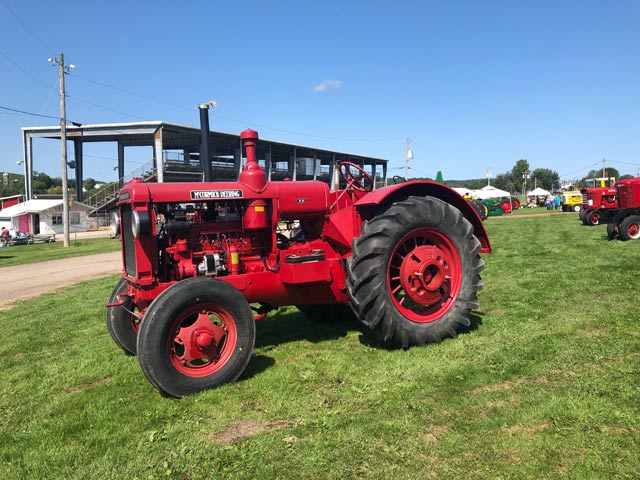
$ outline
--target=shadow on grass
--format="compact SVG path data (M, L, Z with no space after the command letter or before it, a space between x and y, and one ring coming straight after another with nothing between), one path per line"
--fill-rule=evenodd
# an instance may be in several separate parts
M391 351L400 348L384 342L374 333L358 322L354 315L347 308L331 312L335 315L329 315L322 311L322 306L318 306L318 310L305 313L293 311L275 315L256 323L256 339L255 348L273 347L287 343L303 340L316 343L345 337L349 332L360 331L359 342L366 346ZM482 324L482 312L469 312L470 325L459 328L458 335L468 334L478 329Z
M0 260L9 259L16 257L13 255L0 255ZM0 267L2 266L1 264Z
M349 332L361 330L360 325L352 314L346 310L338 315L320 317L312 318L298 311L291 311L271 316L256 323L256 339L255 348L273 347L287 343L303 340L316 343L345 337ZM317 306L321 308L325 306Z

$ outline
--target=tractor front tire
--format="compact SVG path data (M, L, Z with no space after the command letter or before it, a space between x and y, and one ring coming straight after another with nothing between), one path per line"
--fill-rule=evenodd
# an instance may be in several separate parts
M587 210L581 210L579 213L579 218L583 224L584 225L588 225L586 218L586 214L587 215L589 211Z
M387 343L405 348L435 342L451 337L470 325L469 310L478 307L477 294L482 288L480 273L485 266L479 254L481 246L471 225L457 208L437 198L412 196L382 209L375 217L364 223L362 237L353 240L353 254L348 266L347 284L352 307L358 319Z
M137 333L139 329L140 320L136 314L136 307L133 303L131 297L126 297L123 304L106 308L106 322L107 328L114 342L127 354L136 356ZM122 277L114 288L108 300L108 304L119 303L123 295L126 295L128 282Z
M586 214L585 217L588 226L594 226L599 224L600 216L601 216L599 211L595 210L593 210Z
M636 215L629 215L620 223L619 230L620 239L624 241L632 240L636 240L640 239L640 216Z
M242 373L250 360L255 341L255 324L249 304L239 291L231 285L216 279L197 277L183 280L165 290L154 300L147 310L139 332L137 346L139 363L146 378L162 393L176 398L235 381Z

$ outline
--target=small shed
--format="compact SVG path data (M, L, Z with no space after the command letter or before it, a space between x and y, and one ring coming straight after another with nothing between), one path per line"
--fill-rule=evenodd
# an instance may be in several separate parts
M18 230L26 235L51 234L62 234L64 229L63 220L63 199L32 199L0 210L0 227L4 226L10 230ZM69 223L71 232L80 232L87 231L87 220L91 207L81 203L73 202L69 210Z

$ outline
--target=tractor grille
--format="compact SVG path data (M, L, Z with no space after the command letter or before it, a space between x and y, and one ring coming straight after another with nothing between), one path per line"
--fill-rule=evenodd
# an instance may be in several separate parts
M123 205L121 212L121 228L122 246L124 250L125 271L129 277L136 277L136 266L135 249L132 225L132 209L130 205Z
M588 194L582 194L582 204L588 204Z

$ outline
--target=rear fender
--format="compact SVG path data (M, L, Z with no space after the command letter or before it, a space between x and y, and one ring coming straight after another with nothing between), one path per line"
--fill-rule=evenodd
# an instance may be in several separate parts
M430 196L440 199L456 207L473 226L475 235L481 243L481 253L491 253L491 247L488 235L481 219L471 204L451 188L439 183L427 181L412 181L401 184L392 185L374 190L360 199L355 205L363 219L369 219L373 217L378 207L399 201L409 196L417 196L421 197Z

